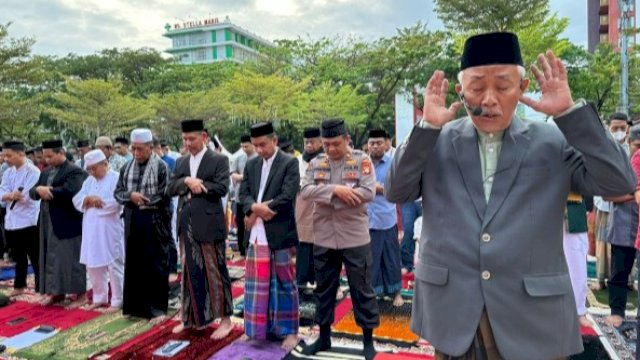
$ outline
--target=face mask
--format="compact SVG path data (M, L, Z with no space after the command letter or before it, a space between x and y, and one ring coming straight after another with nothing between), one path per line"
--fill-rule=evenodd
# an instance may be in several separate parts
M612 133L613 138L617 141L619 142L625 139L626 136L626 132L621 130L617 131Z

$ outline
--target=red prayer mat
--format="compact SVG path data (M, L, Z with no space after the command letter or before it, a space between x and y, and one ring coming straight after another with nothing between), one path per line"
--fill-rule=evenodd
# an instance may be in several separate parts
M217 326L213 327L209 327L202 331L192 330L185 330L178 334L173 334L171 330L181 322L175 320L165 322L134 338L100 355L93 356L91 359L127 360L150 360L154 358L153 352L164 345L170 340L183 340L190 341L190 344L184 349L171 358L173 360L206 360L212 355L232 342L241 336L244 332L243 328L234 327L229 336L223 339L217 341L209 338Z
M77 309L73 309L69 310L59 306L46 306L18 301L0 309L0 336L9 337L19 334L39 325L49 325L61 330L64 330L82 323L101 315L100 312Z

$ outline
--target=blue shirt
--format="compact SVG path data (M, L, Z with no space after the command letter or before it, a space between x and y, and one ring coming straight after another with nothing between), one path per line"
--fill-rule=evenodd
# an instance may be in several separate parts
M164 156L160 158L166 163L171 173L174 173L176 169L176 161L171 157L167 155L164 155Z
M368 204L369 229L382 230L386 230L394 227L397 223L397 214L396 205L386 200L385 195L377 194L372 202ZM389 171L391 164L391 157L386 153L381 160L377 162L374 161L376 180L379 184L384 184L387 173Z

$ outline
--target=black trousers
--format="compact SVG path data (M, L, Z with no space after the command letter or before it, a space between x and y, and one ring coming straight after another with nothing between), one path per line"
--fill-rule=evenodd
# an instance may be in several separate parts
M30 260L33 268L35 279L35 288L38 289L39 283L39 244L40 236L38 226L33 226L22 229L14 230L6 230L5 235L7 242L12 249L12 255L15 262L15 272L14 289L24 289L27 285L26 281L28 270L28 260Z
M245 215L240 204L236 202L236 211L235 215L236 219L237 235L237 242L239 250L241 256L246 256L246 242L245 235L246 233L244 221L245 219Z
M296 274L297 282L299 286L306 286L307 282L311 283L315 283L316 279L315 275L314 262L314 245L311 243L299 242L297 250L296 261Z
M0 209L0 260L2 260L4 254L8 252L9 250L8 242L7 242L5 234L4 225L6 212L6 208L2 207Z
M609 287L609 307L610 305L612 315L618 315L624 318L627 298L628 286L628 279L632 269L636 255L636 249L633 247L620 246L616 245L611 245L611 277L608 283Z
M340 283L340 275L343 263L346 270L354 312L356 324L363 329L373 329L379 326L379 313L378 304L369 273L372 262L371 246L367 244L362 246L345 249L331 249L314 245L314 265L316 273L316 288L313 294L317 304L315 319L320 326L332 324L334 320L337 291Z

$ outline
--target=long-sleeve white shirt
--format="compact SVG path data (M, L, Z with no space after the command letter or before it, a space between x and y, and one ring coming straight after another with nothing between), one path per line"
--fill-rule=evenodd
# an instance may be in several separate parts
M267 246L268 244L264 222L262 218L258 217L254 225L251 229L250 236L250 243L256 244L260 246ZM261 204L265 189L268 177L275 158L277 154L278 148L270 158L263 162L261 172L260 184L258 197L255 201Z
M21 200L17 201L13 209L11 209L11 202L3 202L6 208L5 225L5 230L18 230L37 225L40 208L40 200L35 201L30 199L29 194L29 190L36 185L40 176L40 170L30 162L26 162L18 169L14 166L7 169L3 175L0 187L0 199L10 192L17 191L21 187L23 196Z
M109 265L119 258L124 258L124 226L121 218L122 206L115 200L114 192L120 175L114 171L110 170L105 177L99 180L91 176L86 179L81 189L73 198L73 203L77 210L83 212L82 243L81 247L80 262L88 267L100 267ZM99 196L104 204L103 208L83 208L84 199L88 196Z

